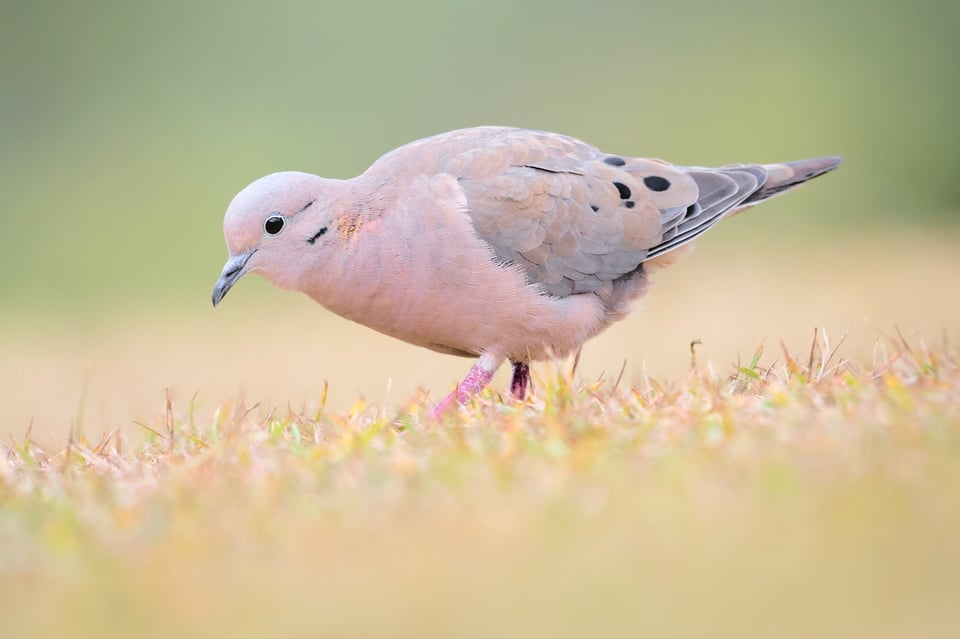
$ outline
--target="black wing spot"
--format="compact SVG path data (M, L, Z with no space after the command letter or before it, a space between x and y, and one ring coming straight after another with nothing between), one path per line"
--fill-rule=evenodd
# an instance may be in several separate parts
M635 202L631 200L628 200L624 202L624 206L629 209L630 208L634 208L635 204Z
M627 163L623 158L616 156L609 156L604 159L604 161L606 164L614 166L623 166Z
M597 212L599 211L599 207L595 205L591 204L590 207L593 210L591 211Z
M626 185L620 182L612 182L617 189L621 198L622 199L626 200L630 198L632 194L630 188Z
M306 239L308 244L313 245L316 241L316 240L327 232L327 227L323 227L315 234L310 238Z
M667 190L671 185L670 181L661 176L649 176L644 178L644 183L651 191L660 192Z

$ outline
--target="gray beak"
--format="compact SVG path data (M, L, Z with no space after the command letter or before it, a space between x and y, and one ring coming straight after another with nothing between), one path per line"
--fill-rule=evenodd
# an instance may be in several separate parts
M227 261L220 277L216 283L212 295L212 303L215 308L234 285L245 273L244 269L248 261L255 251L251 252L236 256L230 257Z

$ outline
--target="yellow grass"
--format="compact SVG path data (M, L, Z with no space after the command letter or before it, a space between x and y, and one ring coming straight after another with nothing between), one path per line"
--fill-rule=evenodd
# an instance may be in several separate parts
M955 636L960 586L960 360L950 345L925 346L893 337L879 347L875 364L847 361L821 338L810 348L790 354L775 345L718 374L702 360L673 382L633 387L609 380L577 385L563 370L547 369L537 381L537 399L525 406L502 400L494 393L439 424L423 419L429 404L418 396L391 408L359 404L347 411L261 413L236 404L199 415L187 404L172 404L161 418L93 440L74 438L66 447L44 448L26 438L7 445L0 467L0 609L5 636L387 637L600 636L914 637Z

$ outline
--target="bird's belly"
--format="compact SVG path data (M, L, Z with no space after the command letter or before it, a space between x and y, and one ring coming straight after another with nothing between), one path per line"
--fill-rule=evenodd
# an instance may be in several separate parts
M535 321L536 292L528 289L523 279L503 267L493 265L501 273L483 265L471 270L460 264L447 263L428 270L414 267L402 277L393 277L389 269L371 270L356 286L352 286L349 298L335 301L319 300L333 312L390 336L440 352L465 356L476 356L483 352L500 347L507 337L526 342L536 342L535 335L524 335Z

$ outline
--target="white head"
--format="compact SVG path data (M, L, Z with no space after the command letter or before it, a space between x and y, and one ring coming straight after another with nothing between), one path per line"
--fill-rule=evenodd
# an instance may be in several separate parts
M224 235L230 256L213 291L212 301L215 307L236 282L247 272L256 272L280 288L295 288L308 273L321 267L340 239L337 233L329 233L341 211L339 186L344 183L300 172L279 172L260 178L241 191L229 205L224 218Z

